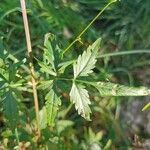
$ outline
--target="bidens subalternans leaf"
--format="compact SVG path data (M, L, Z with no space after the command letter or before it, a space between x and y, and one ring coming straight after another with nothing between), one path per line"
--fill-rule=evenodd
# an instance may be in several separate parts
M137 87L131 87L123 85L115 84L117 83L103 82L89 82L89 84L93 85L99 92L100 96L142 96L149 95L150 93L150 89L149 89L145 87L141 87L135 88Z
M45 98L46 100L46 107L47 117L47 121L48 125L54 126L52 125L54 125L54 121L57 114L57 112L59 108L60 104L61 106L61 101L60 97L57 96L56 92L52 89L51 89L48 94L47 94Z
M70 97L71 101L75 104L75 107L79 114L83 117L88 120L90 120L90 115L91 111L89 106L91 103L90 101L88 92L82 84L82 86L76 82L75 81L77 77L82 76L87 76L94 71L91 70L95 68L95 66L97 54L100 44L101 39L99 38L91 45L87 48L87 50L83 52L83 54L78 56L77 62L75 62L73 66L74 74L74 82L71 89L70 93Z
M48 77L51 79L41 82L40 86L43 90L47 90L47 94L45 98L46 102L45 104L46 106L46 110L47 120L49 125L53 125L59 106L61 103L60 97L58 97L56 93L56 88L54 91L53 87L55 86L59 88L61 87L57 84L59 83L54 80L73 81L72 88L71 86L70 96L71 102L75 104L75 107L79 114L83 117L88 120L90 120L90 113L91 115L90 104L91 104L89 96L88 91L85 89L86 85L94 86L99 92L100 96L131 96L148 95L148 89L144 88L133 88L116 84L108 82L87 81L84 77L88 76L92 73L96 63L100 46L101 39L100 38L98 39L91 45L75 60L68 61L64 61L60 59L60 50L58 46L55 42L55 38L54 35L50 34L46 34L45 39L44 46L45 46L43 58L43 61L39 61L39 64L42 72L46 73L46 77ZM65 69L72 64L73 64L73 78L71 79L64 78L65 73Z
M91 103L90 101L88 92L83 85L78 85L80 84L73 83L70 93L70 99L75 105L75 107L78 112L78 114L79 114L83 117L88 120L90 120L90 115L91 111L89 106Z
M77 60L77 62L75 62L73 66L74 74L74 78L77 78L79 76L89 76L87 75L93 72L93 71L91 70L95 68L95 64L97 60L96 61L97 54L100 44L101 39L100 38L96 40L93 44L88 47L86 51L85 50L81 56L80 54Z
M41 67L41 71L50 74L48 75L57 76L57 72L60 59L59 60L60 55L59 57L60 50L59 46L56 44L56 40L54 35L50 33L47 33L45 36L44 45L44 49L43 60L41 61L37 60L40 67Z

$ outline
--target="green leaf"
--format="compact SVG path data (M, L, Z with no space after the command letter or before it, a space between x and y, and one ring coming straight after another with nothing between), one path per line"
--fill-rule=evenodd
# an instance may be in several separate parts
M0 68L4 66L5 65L3 59L0 58Z
M74 74L74 78L77 78L79 76L89 76L87 75L93 72L93 71L91 70L95 68L96 58L97 52L99 48L101 39L100 38L98 39L91 45L90 45L86 51L84 51L82 55L79 55L79 56L76 63L75 62L73 66Z
M40 89L44 90L48 88L49 89L51 89L53 85L53 80L49 80L47 81L40 81L38 88L39 89Z
M45 63L38 60L38 64L40 65L41 69L41 71L49 74L53 76L56 76L56 73L51 66L46 65Z
M74 60L70 60L72 61L67 61L59 64L59 68L58 72L60 73L64 73L65 69L70 65L74 63Z
M117 84L108 82L91 82L90 84L94 86L99 92L101 96L145 96L150 94L150 89L149 89L145 87L131 87Z
M6 73L2 75L0 72L0 79L6 82L7 82L8 78L8 74Z
M16 63L9 63L9 69L8 67L9 77L9 82L17 80L16 79L16 77L19 66L21 66L23 62L24 61L20 61Z
M74 124L74 122L69 120L59 120L57 123L57 129L59 134L63 131L69 127L73 126Z
M60 49L58 45L56 43L56 39L54 35L50 33L47 33L45 36L44 46L45 46L44 50L43 61L45 64L46 65L50 66L50 68L52 68L56 73L56 69L57 70L60 59Z
M50 63L52 68L55 69L54 58L55 60L54 55L54 50L52 46L52 42L54 39L55 38L53 34L49 33L48 32L45 36L44 47L45 45L44 54L44 55L46 59L48 62L49 63Z
M47 118L46 107L45 106L40 110L39 114L40 118L40 129L45 129L47 126Z
M15 99L17 99L18 101L22 100L20 101L24 101L24 97L22 96L22 92L17 89L17 87L15 88L11 88L11 89L15 94Z
M89 127L88 129L88 133L86 133L85 138L86 138L88 143L90 143L90 144L99 142L101 140L103 136L103 132L101 131L97 133L93 133L95 132Z
M56 43L56 40L54 35L50 33L49 33L45 35L44 47L43 61L41 61L37 60L39 65L40 65L41 68L41 72L42 71L49 74L53 76L56 76L57 75L58 67L60 60L60 49Z
M2 38L0 38L0 50L1 48L0 54L0 58L4 60L6 60L6 58L7 58L9 54L8 53L5 49L4 44Z
M60 97L57 96L53 89L51 89L48 94L47 94L45 98L46 100L46 105L47 117L48 125L53 126L54 124L55 118L57 114L57 112L59 108L60 104L61 106L61 101Z
M89 97L88 91L86 90L84 86L76 84L77 83L73 83L70 93L70 99L74 104L75 102L75 107L77 111L78 109L78 114L79 114L83 117L88 120L90 120L90 115L91 111L89 106L91 103Z
M6 117L10 123L10 125L13 129L16 125L18 120L18 112L17 103L12 92L13 91L9 91L5 93L4 102L3 100L4 113Z

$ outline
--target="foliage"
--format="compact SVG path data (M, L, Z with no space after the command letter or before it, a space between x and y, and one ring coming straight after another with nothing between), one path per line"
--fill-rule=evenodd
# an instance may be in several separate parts
M117 111L118 103L122 96L143 96L150 95L150 89L145 86L141 87L139 81L134 82L132 79L132 70L129 70L133 61L136 66L139 61L149 57L140 55L131 59L131 56L123 57L123 62L118 58L109 58L109 54L101 57L104 50L107 48L118 52L124 49L149 48L149 37L147 36L149 23L148 15L150 11L148 7L148 0L144 2L137 0L133 2L118 1L110 7L104 14L103 18L95 22L84 35L82 39L78 40L62 58L67 44L86 26L87 22L91 21L97 11L102 10L108 2L103 0L100 3L99 0L59 1L33 0L27 1L29 20L33 45L34 63L36 71L38 92L40 108L39 117L40 115L40 129L42 133L41 138L37 141L37 127L35 117L32 93L32 84L30 81L30 70L28 67L28 60L24 59L25 55L25 39L23 34L23 27L19 3L15 1L11 3L7 0L1 2L0 15L0 37L0 104L0 128L0 149L25 149L29 148L34 149L88 149L92 150L123 149L128 149L132 146L130 138L125 134L119 121L115 119L114 109ZM125 74L127 74L132 86L128 85ZM137 17L134 16L136 10L140 7ZM126 14L126 9L132 13ZM44 35L45 35L44 44L42 44ZM134 24L133 18L138 22ZM119 82L124 83L126 85L119 84ZM148 63L144 63L145 67ZM98 39L93 42L93 39Z

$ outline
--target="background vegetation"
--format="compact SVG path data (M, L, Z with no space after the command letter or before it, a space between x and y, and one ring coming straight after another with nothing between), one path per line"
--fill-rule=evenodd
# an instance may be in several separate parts
M55 122L52 127L42 127L42 136L38 142L36 136L34 106L32 94L31 83L25 84L30 78L26 50L26 44L22 16L19 1L1 0L0 5L0 73L9 79L9 83L13 86L20 83L25 86L18 87L18 91L24 91L14 96L13 93L4 89L2 79L0 82L0 149L69 149L73 150L82 149L98 150L117 149L121 150L138 149L149 149L148 145L149 135L149 126L142 125L150 123L149 119L141 120L135 126L134 120L138 118L137 108L140 113L146 102L147 97L142 98L128 97L100 97L98 92L96 93L90 86L88 89L91 99L91 111L92 109L91 121L86 120L77 114L74 105L70 104L68 86L57 83L63 87L63 91L58 91L62 96L62 104L59 109ZM65 53L64 59L67 61L76 58L90 45L101 36L101 46L97 55L102 57L98 59L92 78L101 81L109 81L130 86L138 86L142 85L148 87L150 82L149 79L150 73L149 66L150 64L148 51L150 47L150 0L121 0L112 4L93 24L82 37L82 42L76 42L69 51ZM67 47L95 16L109 2L105 0L47 0L26 0L33 52L35 58L34 61L35 69L38 77L40 80L40 68L36 60L43 60L44 37L47 32L56 35L59 46L63 50ZM41 91L39 86L38 92L40 107L40 111L44 104L46 91ZM141 101L136 108L137 103L132 103L139 100ZM9 105L9 112L4 107ZM149 110L143 113L148 116ZM70 74L71 66L66 74ZM134 50L134 54L130 55L128 54ZM18 121L17 125L12 123ZM16 112L19 108L19 114ZM18 75L22 74L23 78ZM129 120L133 117L133 121ZM112 56L117 53L118 55Z

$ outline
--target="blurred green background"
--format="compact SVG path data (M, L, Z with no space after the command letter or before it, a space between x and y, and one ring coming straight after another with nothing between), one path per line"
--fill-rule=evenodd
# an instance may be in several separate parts
M55 129L45 129L43 132L43 138L39 145L39 149L53 149L76 150L80 149L87 150L105 150L110 149L115 150L146 149L150 149L150 118L147 116L150 115L149 109L145 113L140 112L142 108L149 99L148 97L142 98L124 97L126 98L113 97L103 98L93 94L91 88L89 93L97 100L92 102L92 121L88 122L79 116L71 105L69 106L69 99L67 95L65 98L57 119ZM93 43L99 37L103 38L99 54L100 55L107 53L113 54L115 52L139 50L142 54L126 55L122 55L111 57L104 57L99 59L96 68L97 75L93 77L103 81L111 81L127 85L137 86L140 85L149 86L150 80L150 55L141 52L145 50L150 50L150 0L121 0L112 4L94 23L87 32L83 35L82 40L83 44L77 42L65 55L66 60L77 57L80 54L86 49L89 44ZM62 49L65 49L86 26L94 17L108 2L107 0L26 0L31 37L34 56L40 59L42 56L42 50L44 38L44 35L49 32L56 35ZM26 44L23 24L19 1L1 0L0 3L0 49L2 50L6 49L14 56L19 59L25 58L26 54ZM2 112L0 115L0 149L13 149L16 145L16 137L7 126L3 118ZM33 134L29 134L25 129L20 127L17 132L21 141L23 146L27 145L25 149L35 149L34 136ZM26 110L32 121L33 117L33 106L30 102L25 104L31 109ZM26 113L22 115L25 117Z

